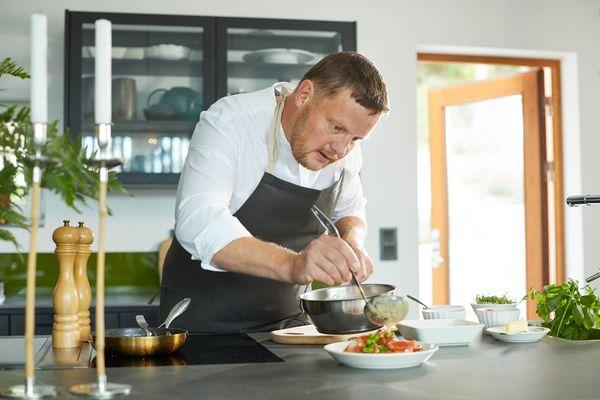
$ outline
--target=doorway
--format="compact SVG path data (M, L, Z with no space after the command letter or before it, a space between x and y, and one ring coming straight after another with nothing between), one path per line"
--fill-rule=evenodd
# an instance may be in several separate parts
M562 241L562 197L560 175L559 121L558 62L551 60L540 60L419 54L419 216L421 228L420 255L430 264L432 286L431 299L434 304L470 304L478 294L506 296L519 301L530 287L540 289L543 285L561 280L564 273ZM531 319L535 314L535 304L523 302L521 307Z

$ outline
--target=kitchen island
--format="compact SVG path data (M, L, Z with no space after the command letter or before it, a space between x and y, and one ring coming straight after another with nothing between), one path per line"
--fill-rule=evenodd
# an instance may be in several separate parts
M267 363L108 368L107 372L110 382L132 384L132 394L122 398L137 399L329 399L437 399L541 399L545 400L586 399L600 399L600 342L574 343L548 337L537 343L525 344L511 344L499 342L485 334L469 346L441 347L428 362L419 367L394 370L364 370L345 367L336 362L319 346L296 346L276 344L268 340L266 334L253 334L252 337L285 361ZM36 371L37 380L56 385L60 392L59 398L75 398L66 391L73 385L95 380L95 369L75 365L61 369L48 366ZM0 371L0 387L22 383L23 370ZM4 338L0 338L0 352Z

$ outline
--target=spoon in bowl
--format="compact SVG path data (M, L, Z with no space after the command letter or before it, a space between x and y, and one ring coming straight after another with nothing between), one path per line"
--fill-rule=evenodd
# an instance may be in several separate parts
M426 304L417 298L411 295L407 294L406 296L410 299L422 305L425 309L429 309L430 307Z
M365 294L364 289L356 277L354 272L350 270L354 282L358 288L362 297L365 302L365 306L363 311L367 319L375 325L383 326L384 325L391 329L397 323L404 319L408 312L409 306L407 301L402 298L391 294L381 295L368 299ZM325 229L327 234L333 233L336 237L341 238L337 228L327 215L320 210L316 205L312 205L311 211L315 217Z

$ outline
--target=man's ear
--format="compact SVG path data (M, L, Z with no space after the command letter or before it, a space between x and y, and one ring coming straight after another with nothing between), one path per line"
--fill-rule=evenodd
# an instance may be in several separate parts
M310 80L303 80L298 86L295 91L294 96L294 101L296 107L300 108L307 104L315 95L315 87L314 83Z

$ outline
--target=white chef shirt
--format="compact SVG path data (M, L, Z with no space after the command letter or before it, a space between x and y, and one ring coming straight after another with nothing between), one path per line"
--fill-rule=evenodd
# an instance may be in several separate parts
M175 234L184 249L192 255L192 259L203 260L202 268L215 271L225 271L209 263L215 254L234 239L253 236L233 214L242 206L256 188L264 173L268 163L267 139L274 116L276 101L273 86L259 91L224 97L216 102L206 111L202 112L194 131L189 150L179 181L175 213L176 219ZM345 216L355 216L365 220L365 202L359 175L362 164L362 158L358 142L345 158L318 171L312 171L300 165L293 156L288 140L280 128L279 153L273 173L276 177L300 186L321 190L330 186L339 178L343 166L346 170L343 187L332 219L336 221Z

